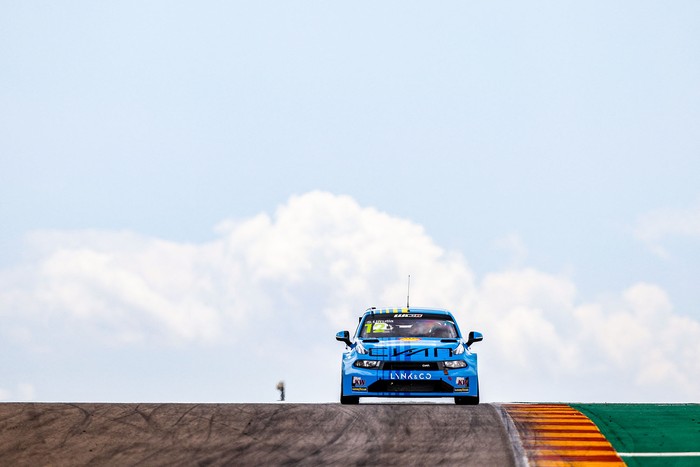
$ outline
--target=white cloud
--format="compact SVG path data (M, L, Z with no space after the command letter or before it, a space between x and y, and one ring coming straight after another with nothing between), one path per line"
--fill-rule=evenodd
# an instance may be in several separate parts
M696 205L686 209L680 209L668 208L651 211L640 217L635 228L635 236L640 240L646 244L653 253L662 258L670 258L669 250L664 246L664 242L673 237L691 237L700 238L700 201Z
M21 402L34 401L36 398L36 391L34 385L27 383L20 383L16 385L15 391L13 391L0 388L0 401L10 401Z
M34 385L27 383L20 383L17 387L17 401L31 401L35 400L36 396L36 391Z
M221 222L215 241L199 244L176 243L125 232L37 232L31 238L33 258L15 269L0 273L0 317L5 321L0 337L13 345L48 353L64 346L185 346L195 353L204 348L219 347L223 356L242 350L247 358L234 364L241 377L254 382L261 377L259 362L264 361L272 389L281 375L287 375L289 392L307 400L334 400L341 346L332 339L335 331L354 327L366 306L402 305L406 298L406 276L411 273L411 304L447 307L455 312L465 332L474 329L485 333L485 341L477 345L483 377L482 386L485 400L697 400L700 390L694 382L700 377L700 323L675 313L666 291L653 284L637 284L604 301L581 302L572 279L526 267L490 273L477 280L461 253L439 248L420 225L357 204L352 198L319 192L292 197L272 215L262 214L246 220ZM258 393L239 393L238 398L256 398Z
M576 311L578 322L587 328L586 336L594 357L605 363L610 370L621 372L634 380L634 384L623 380L631 389L644 392L644 388L659 387L659 392L686 394L693 399L698 395L697 379L700 374L700 365L692 355L700 355L700 323L687 317L674 314L671 303L665 292L657 285L640 283L629 288L622 293L621 302L593 309L581 307ZM620 384L619 377L615 379L616 384Z

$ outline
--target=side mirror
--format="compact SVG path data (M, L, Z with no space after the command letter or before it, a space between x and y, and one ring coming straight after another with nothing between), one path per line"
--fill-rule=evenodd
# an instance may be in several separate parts
M468 336L467 347L471 346L473 343L482 341L483 339L483 335L479 332L471 331Z
M339 341L344 342L348 347L352 347L352 344L350 340L349 333L346 329L345 331L341 331L336 334L336 340Z

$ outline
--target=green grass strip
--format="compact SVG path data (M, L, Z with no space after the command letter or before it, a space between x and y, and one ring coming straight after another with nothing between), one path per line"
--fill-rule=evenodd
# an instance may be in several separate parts
M620 453L667 453L700 452L700 404L571 404L572 407L582 412L591 419L616 450ZM700 457L622 457L629 466L700 466Z

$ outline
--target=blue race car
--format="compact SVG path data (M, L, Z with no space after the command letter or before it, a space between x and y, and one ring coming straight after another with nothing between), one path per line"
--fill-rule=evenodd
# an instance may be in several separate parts
M463 337L452 314L444 310L420 308L390 308L382 309L370 308L362 316L352 342L348 331L337 332L336 340L344 342L347 347L342 359L340 403L345 404L358 404L360 397L454 397L456 404L479 404L479 389L477 365L477 355L471 352L470 347L474 342L482 341L483 337L480 332L470 332L467 339Z

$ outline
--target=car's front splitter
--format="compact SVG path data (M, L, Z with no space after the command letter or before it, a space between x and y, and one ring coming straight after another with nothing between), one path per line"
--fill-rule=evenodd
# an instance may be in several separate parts
M471 371L467 370L450 372L447 376L442 372L403 372L373 371L357 370L343 376L343 396L373 397L449 397L472 396L478 395L478 377Z

